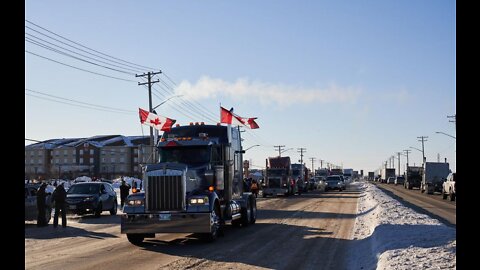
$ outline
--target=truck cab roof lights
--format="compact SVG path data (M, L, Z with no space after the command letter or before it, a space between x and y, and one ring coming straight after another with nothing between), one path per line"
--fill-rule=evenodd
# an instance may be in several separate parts
M220 126L221 124L222 123L217 123L217 126Z
M192 126L193 124L193 122L190 122L189 125Z
M197 122L195 122L195 125L198 126L200 124Z
M180 127L180 124L176 124L176 127Z
M169 141L166 145L166 147L171 147L179 145L174 141Z
M203 125L206 123L202 122L199 124Z

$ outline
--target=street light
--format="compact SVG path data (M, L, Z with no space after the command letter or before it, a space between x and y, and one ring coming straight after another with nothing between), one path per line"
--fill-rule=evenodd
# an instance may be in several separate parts
M259 146L261 145L256 144L258 145L255 145L251 146L246 149L243 150L246 151L254 147Z
M281 154L285 152L293 149L294 148L289 148L284 150L283 150L279 153Z
M411 148L419 151L423 153L424 152L420 149L413 147L409 147Z
M454 138L452 139L456 139L456 137L445 133L443 132L436 131L437 134L441 134Z
M176 96L172 96L159 104L156 106L152 108L152 113L153 111L154 110L165 103L171 99L175 97L179 97L184 95L174 95Z

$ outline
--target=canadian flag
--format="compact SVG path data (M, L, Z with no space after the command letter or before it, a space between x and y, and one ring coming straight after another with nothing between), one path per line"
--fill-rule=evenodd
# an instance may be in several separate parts
M161 116L155 114L139 108L139 114L141 123L162 131L169 131L173 125L176 121L176 120Z
M220 123L233 124L240 125L249 127L250 129L254 129L259 128L258 124L255 121L256 117L254 118L243 118L233 113L233 107L229 110L225 109L226 108L221 107L221 118Z

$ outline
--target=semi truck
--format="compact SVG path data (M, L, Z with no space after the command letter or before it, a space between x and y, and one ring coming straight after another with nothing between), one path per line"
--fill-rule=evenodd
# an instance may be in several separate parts
M160 158L159 163L146 165L143 174L144 191L127 196L121 219L121 233L126 235L128 240L133 244L139 245L146 238L154 238L156 233L193 233L209 241L215 240L218 236L223 234L224 226L228 224L244 227L255 223L257 216L256 198L249 192L245 192L242 179L243 153L239 129L230 126L214 125L207 125L195 123L187 126L176 126L164 132L157 146Z
M442 185L451 171L450 171L449 167L449 163L445 162L425 162L423 172L421 185L420 189L422 193L427 192L427 194L432 194L435 192L442 192Z
M281 194L288 195L292 194L297 191L295 181L292 176L292 168L290 158L289 156L283 157L269 157L266 162L267 164L265 182L262 187L263 189L263 197L266 197L268 195L274 195Z
M375 177L375 173L373 172L368 172L368 179L369 181L373 181Z
M395 168L383 168L381 172L381 182L385 183L389 177L394 177L396 176L395 172Z
M413 187L418 188L420 189L422 180L423 171L423 167L415 166L408 166L406 171L404 184L404 188L407 189L413 189Z
M353 169L347 168L348 169L343 169L343 174L345 181L350 182L353 180Z

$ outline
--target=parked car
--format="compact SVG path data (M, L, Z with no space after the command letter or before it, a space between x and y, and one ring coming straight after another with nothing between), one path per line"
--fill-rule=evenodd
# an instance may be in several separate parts
M25 184L25 220L37 220L38 213L37 204L37 191L40 186L40 182L36 184ZM46 220L48 224L49 220L50 222L52 209L51 198L51 194L47 192L46 201Z
M337 190L341 191L345 188L343 186L344 184L341 177L338 175L334 175L332 176L328 176L326 180L326 182L325 191L332 190Z
M82 215L84 214L93 212L97 218L99 217L103 211L110 211L110 215L116 215L118 203L117 200L117 195L111 184L104 182L81 182L73 185L68 189L66 202L67 204L67 211L73 213Z
M388 179L386 181L387 184L394 184L395 182L395 177L388 177Z
M456 198L456 173L450 173L447 177L445 182L443 182L442 187L442 193L443 199L447 199L448 196L450 200L450 201L454 201Z
M405 180L404 176L397 176L395 179L394 184L396 185L398 184L403 185Z

